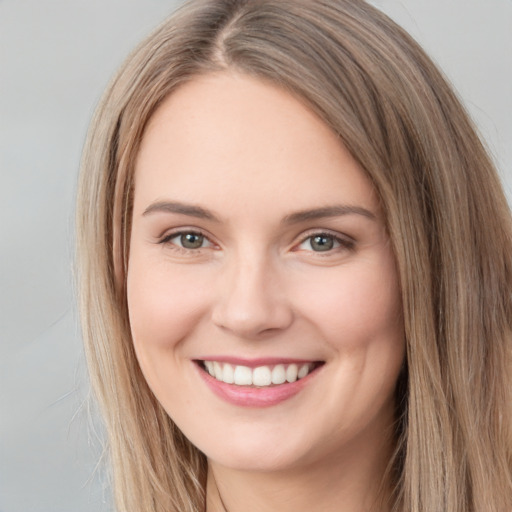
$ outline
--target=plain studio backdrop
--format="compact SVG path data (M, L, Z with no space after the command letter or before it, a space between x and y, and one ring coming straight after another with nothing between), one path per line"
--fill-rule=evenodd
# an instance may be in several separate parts
M0 512L83 512L112 510L104 469L99 460L101 452L101 423L86 402L88 387L82 352L72 283L73 207L79 161L89 119L105 85L130 49L181 2L173 0L0 0L0 457ZM375 4L406 28L438 63L455 86L483 136L500 171L509 199L512 194L512 0L373 0Z

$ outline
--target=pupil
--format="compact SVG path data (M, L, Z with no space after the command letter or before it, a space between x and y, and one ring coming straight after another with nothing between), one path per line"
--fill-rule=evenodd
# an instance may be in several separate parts
M184 248L191 249L196 249L201 247L203 243L204 237L199 234L190 233L186 233L188 234L181 235L181 243Z
M312 241L311 244L312 248L316 251L327 251L333 248L334 242L332 238L333 237L325 236L315 236Z

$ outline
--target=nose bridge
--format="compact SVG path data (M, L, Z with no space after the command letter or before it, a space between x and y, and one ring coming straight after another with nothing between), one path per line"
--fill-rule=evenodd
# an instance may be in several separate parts
M279 266L270 255L263 251L248 250L235 254L225 265L225 269L219 283L219 288L213 314L214 322L220 327L229 331L238 336L246 338L256 338L265 333L286 328L292 320L292 311L285 292L280 286L280 271Z

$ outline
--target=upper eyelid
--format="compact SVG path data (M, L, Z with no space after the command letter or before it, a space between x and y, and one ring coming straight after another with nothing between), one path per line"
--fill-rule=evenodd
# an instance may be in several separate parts
M330 236L334 238L342 241L354 243L356 242L354 238L350 236L343 233L328 229L316 229L312 229L307 231L301 234L299 239L301 243L314 236L325 235Z
M356 239L342 233L336 232L329 230L313 230L306 234L302 235L298 242L294 243L291 249L292 252L301 251L300 246L310 239L314 238L316 236L326 236L331 237L340 245L324 252L304 249L305 252L314 254L319 257L329 257L339 253L340 250L347 251L354 251L356 248Z
M195 227L179 227L181 228L176 228L168 230L165 230L157 237L160 241L172 238L180 235L189 233L198 234L203 236L213 243L211 235L202 229Z
M191 251L196 252L213 247L217 247L219 245L213 241L211 236L202 230L198 228L190 228L188 229L178 228L169 232L166 232L158 238L156 243L162 245L170 243L172 239L184 234L195 234L203 236L209 243L211 245L207 247L201 247L196 249L192 249L181 247L175 243L171 245L175 245L176 249L180 249L186 251Z

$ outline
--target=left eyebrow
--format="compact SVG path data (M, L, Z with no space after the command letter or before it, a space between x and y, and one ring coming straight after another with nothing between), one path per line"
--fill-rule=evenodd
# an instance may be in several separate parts
M145 209L142 215L145 216L158 212L165 213L173 213L214 221L219 222L218 218L210 211L199 206L173 201L160 201L153 203Z
M377 218L376 215L369 210L359 206L343 205L333 205L335 206L330 206L306 210L300 211L286 216L283 220L283 224L294 224L307 221L325 218L342 216L347 215L360 215L376 222Z

